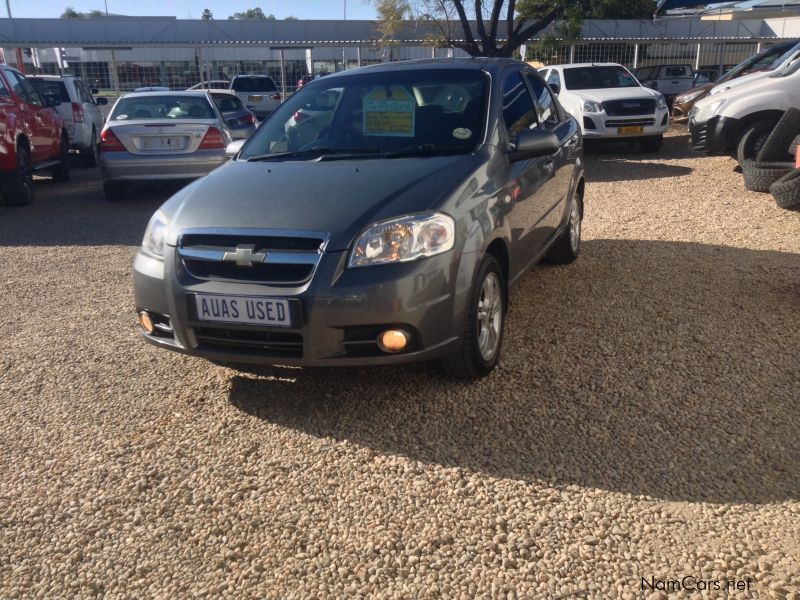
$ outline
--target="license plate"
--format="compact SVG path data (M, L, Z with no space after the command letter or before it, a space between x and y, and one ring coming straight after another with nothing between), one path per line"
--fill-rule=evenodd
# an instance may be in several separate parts
M639 134L643 133L644 127L642 126L628 126L624 127L619 127L618 130L619 134Z
M196 294L195 299L197 314L200 321L263 325L268 326L291 327L291 320L288 300L284 299L247 296L240 296Z
M264 96L258 95L251 95L249 96L248 97L248 101L257 102L258 102L262 101L263 97Z
M141 148L147 150L182 150L185 146L185 137L179 136L157 137L145 137L141 139Z

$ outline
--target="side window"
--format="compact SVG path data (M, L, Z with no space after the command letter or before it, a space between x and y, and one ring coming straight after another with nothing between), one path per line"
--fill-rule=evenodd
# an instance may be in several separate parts
M84 82L80 80L73 80L79 95L82 103L87 103L91 104L94 103L93 97L87 88Z
M13 76L17 79L20 88L15 87L15 91L22 96L25 101L33 105L42 107L45 105L37 91L33 88L32 84L21 75L13 72Z
M10 93L4 81L2 76L0 76L0 97L6 98L10 97Z
M555 126L560 122L560 118L556 104L550 90L542 81L540 78L528 73L527 78L530 85L534 92L535 97L540 110L541 120L546 128L550 128Z
M507 76L503 89L503 118L512 141L516 138L516 134L521 131L538 127L537 115L533 102L526 86L523 81L520 73L516 71Z
M556 93L560 93L561 87L561 78L559 73L557 70L553 70L549 75L547 79L547 82L552 88Z

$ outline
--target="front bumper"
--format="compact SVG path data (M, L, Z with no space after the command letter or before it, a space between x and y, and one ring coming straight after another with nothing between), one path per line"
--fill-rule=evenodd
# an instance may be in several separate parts
M163 262L139 253L134 264L134 294L136 309L168 316L172 332L144 336L148 342L163 348L216 361L304 366L353 366L399 364L435 359L454 352L461 342L464 297L457 298L455 281L458 277L453 252L410 263L351 269L344 269L347 252L325 252L311 281L302 287L279 289L257 284L197 280L183 269L172 248L168 248L168 255ZM285 298L292 303L293 324L290 328L202 322L197 319L193 299L195 292ZM394 354L383 353L374 342L378 332L390 327L402 327L411 334L411 343L406 351ZM264 340L264 347L229 342L243 338ZM293 348L290 353L269 345L274 340ZM461 255L462 263L473 259L473 255Z
M736 134L739 130L739 120L716 116L706 121L698 123L692 117L689 122L690 144L695 151L711 154L725 154L735 147L737 140Z
M164 181L194 179L204 176L227 161L225 156L224 149L214 150L200 150L188 155L167 156L163 155L154 155L146 156L136 155L126 152L109 152L101 153L101 165L104 179L108 181Z
M579 120L585 139L631 139L662 135L669 129L669 117L667 109L660 109L654 114L635 116L608 116L604 111L599 113L583 113ZM641 127L641 131L637 133L621 133L621 127Z

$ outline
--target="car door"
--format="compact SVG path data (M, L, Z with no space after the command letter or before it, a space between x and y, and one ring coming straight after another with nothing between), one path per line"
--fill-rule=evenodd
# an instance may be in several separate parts
M75 83L84 110L85 122L93 124L98 137L102 128L104 119L101 110L97 105L90 91L82 80L76 78Z
M545 156L510 162L505 173L499 198L503 204L511 206L505 210L512 240L511 265L512 277L529 266L537 257L546 239L547 233L544 220L552 204L547 189L555 171L553 157ZM519 132L540 127L538 112L520 68L514 68L505 72L502 87L502 128L506 133L509 146L513 146Z
M541 78L531 71L527 71L525 77L533 95L539 116L540 127L555 134L560 141L560 149L552 157L554 165L554 175L543 186L541 194L548 199L550 207L541 227L547 230L547 240L555 234L569 208L567 204L575 164L578 158L581 144L580 129L575 121L561 107L551 91Z
M42 113L43 101L33 88L30 83L25 80L23 76L13 70L6 71L15 95L19 98L19 107L25 121L30 144L31 158L33 163L39 163L49 158L51 154L50 141L46 133L45 119Z

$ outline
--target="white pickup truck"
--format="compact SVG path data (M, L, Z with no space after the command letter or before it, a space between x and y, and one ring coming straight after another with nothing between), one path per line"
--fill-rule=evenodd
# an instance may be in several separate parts
M693 87L694 83L692 67L689 65L660 65L637 69L635 75L642 85L658 91L670 101L680 94Z

